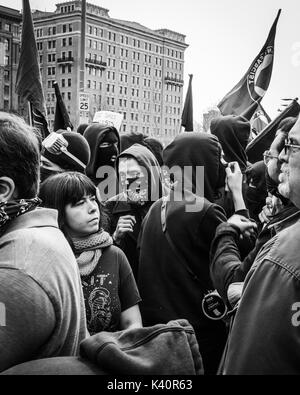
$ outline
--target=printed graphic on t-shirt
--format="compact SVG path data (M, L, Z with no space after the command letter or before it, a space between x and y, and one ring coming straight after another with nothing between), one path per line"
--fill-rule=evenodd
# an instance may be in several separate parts
M110 293L107 289L103 288L95 288L91 293L88 300L89 308L90 306L91 315L90 322L89 320L88 325L92 332L96 333L100 330L99 326L101 326L103 330L107 329L110 323L112 315L110 311L110 306L111 302Z
M84 298L85 299L86 313L88 329L91 335L104 331L113 331L118 329L120 313L120 301L118 295L118 282L115 278L114 274L95 274L95 271L93 276L82 278L82 283Z

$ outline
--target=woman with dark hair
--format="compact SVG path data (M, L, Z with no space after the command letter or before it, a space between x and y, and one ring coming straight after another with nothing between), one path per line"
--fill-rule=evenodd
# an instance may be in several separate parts
M142 323L138 304L141 299L129 264L124 254L119 248L115 247L109 234L104 231L106 216L102 205L98 197L99 193L91 180L83 174L75 172L57 174L50 177L41 185L40 194L44 207L51 208L58 210L58 220L59 226L72 247L78 264L81 277L86 310L87 326L91 335L103 331L111 332L134 327L142 327Z

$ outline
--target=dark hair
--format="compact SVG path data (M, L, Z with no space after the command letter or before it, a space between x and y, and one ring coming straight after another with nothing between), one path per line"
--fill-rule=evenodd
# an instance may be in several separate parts
M13 180L16 186L18 193L18 198L23 199L29 199L37 196L39 181L40 155L39 144L36 131L21 118L10 113L0 112L0 177L6 176Z
M161 167L163 166L163 150L164 148L160 141L154 138L150 137L146 137L143 142L143 146L144 145L149 149L150 149L155 156L158 162Z
M83 135L85 131L87 128L88 126L89 128L89 124L85 123L84 124L80 124L77 129L77 133L80 133L78 134Z
M64 173L60 173L49 177L41 184L39 197L42 201L42 206L48 208L56 209L58 212L58 220L59 228L62 230L69 242L71 242L66 228L65 207L69 204L74 204L81 200L84 195L93 195L97 194L97 189L91 180L83 174L78 172L66 172ZM107 220L108 217L105 211L103 204L97 199L100 212L100 228L106 229L108 225Z

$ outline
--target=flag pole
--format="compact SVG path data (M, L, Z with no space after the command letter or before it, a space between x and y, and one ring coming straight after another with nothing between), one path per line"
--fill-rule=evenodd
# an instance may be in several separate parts
M29 124L31 126L33 126L33 122L32 111L32 106L30 101L27 101L28 107Z
M85 86L85 47L86 27L86 0L82 0L81 3L81 38L80 55L81 59L80 60L80 92L84 92Z

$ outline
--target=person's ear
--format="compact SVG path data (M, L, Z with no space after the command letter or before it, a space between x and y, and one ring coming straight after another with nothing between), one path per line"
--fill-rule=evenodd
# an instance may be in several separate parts
M14 196L16 192L16 187L14 182L11 178L7 177L0 177L0 202L5 202L11 200Z

